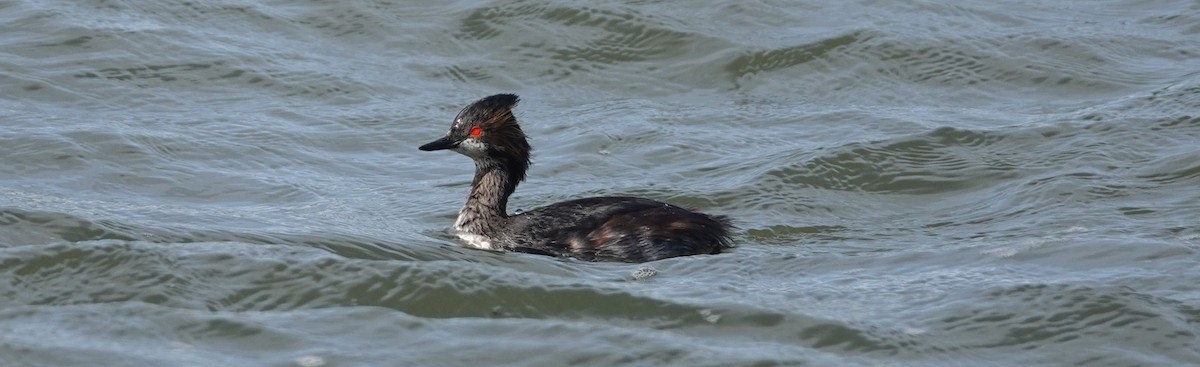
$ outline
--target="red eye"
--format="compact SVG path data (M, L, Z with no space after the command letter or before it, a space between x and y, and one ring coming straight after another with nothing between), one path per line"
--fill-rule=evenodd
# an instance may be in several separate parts
M478 137L482 134L482 130L479 126L475 126L470 129L469 133L470 137Z

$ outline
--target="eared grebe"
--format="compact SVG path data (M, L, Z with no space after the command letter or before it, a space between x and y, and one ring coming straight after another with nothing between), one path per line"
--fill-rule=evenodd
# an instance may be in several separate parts
M449 149L474 159L476 169L470 192L454 226L457 235L470 246L495 250L510 250L548 255L567 256L590 260L605 259L639 262L686 255L714 254L731 247L730 223L727 217L703 214L654 200L632 197L594 197L560 202L509 216L506 210L508 199L525 176L530 162L531 147L511 110L518 102L518 95L498 94L481 99L461 109L445 137L419 147L424 151Z

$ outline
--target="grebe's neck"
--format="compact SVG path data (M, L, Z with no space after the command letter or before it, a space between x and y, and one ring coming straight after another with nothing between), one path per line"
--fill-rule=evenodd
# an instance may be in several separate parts
M502 229L508 216L506 209L508 199L524 176L527 166L507 160L484 158L475 160L476 166L476 171L466 203L460 212L454 228L458 231L485 236L492 237Z

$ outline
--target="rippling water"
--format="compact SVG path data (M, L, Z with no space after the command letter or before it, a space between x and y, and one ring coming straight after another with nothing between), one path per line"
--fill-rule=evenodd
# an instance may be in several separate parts
M337 2L14 0L0 7L0 366L250 366L667 365L690 366L857 365L1080 365L1095 366L1200 365L1200 5L1192 1L1014 2L907 2L653 1ZM733 217L739 227L734 252L640 264L600 263L463 249L447 232L469 184L471 163L461 155L418 152L415 147L440 135L463 103L497 92L518 92L524 99L517 112L536 149L533 170L513 200L514 210L587 195L642 195Z

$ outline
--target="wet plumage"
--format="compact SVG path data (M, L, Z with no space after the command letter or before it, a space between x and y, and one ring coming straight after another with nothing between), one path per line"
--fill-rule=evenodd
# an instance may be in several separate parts
M731 247L729 220L722 216L708 215L650 199L631 197L595 197L559 202L511 216L507 214L507 202L529 167L531 147L511 110L519 100L515 94L499 94L484 98L467 106L458 114L446 136L419 148L426 151L449 149L473 158L477 169L468 198L455 224L455 233L469 245L481 248L518 251L559 256L570 256L589 260L606 259L637 262L697 254L715 254Z

